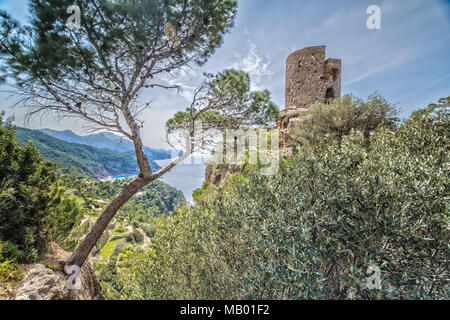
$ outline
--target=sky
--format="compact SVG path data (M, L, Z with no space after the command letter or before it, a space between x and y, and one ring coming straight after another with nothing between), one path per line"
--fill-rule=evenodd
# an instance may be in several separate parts
M327 45L327 57L342 59L342 94L352 94L364 98L376 91L400 108L402 116L406 118L414 111L450 94L450 0L252 0L240 0L235 26L230 33L225 36L223 44L203 67L194 66L179 71L166 80L171 83L182 85L183 89L181 93L159 90L147 90L143 96L152 101L152 107L142 115L144 121L143 138L145 144L151 147L167 147L162 140L166 121L178 111L182 111L189 105L193 90L201 81L203 72L217 73L231 67L247 71L251 77L253 90L270 89L273 99L280 109L284 109L285 75L285 62L289 53L307 46ZM83 135L82 122L71 119L59 120L55 117L36 118L27 125L31 128L50 128L58 130L70 129ZM0 10L5 10L20 21L27 21L27 0L0 0ZM17 126L24 125L23 120L24 111L19 108L11 109L13 102L6 93L0 93L0 109L15 117ZM368 30L366 21L370 17L366 9L371 5L378 5L381 9L381 30ZM1 86L0 90L6 90L6 86Z

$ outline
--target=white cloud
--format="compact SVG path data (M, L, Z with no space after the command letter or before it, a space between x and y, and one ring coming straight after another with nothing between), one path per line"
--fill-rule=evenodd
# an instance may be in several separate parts
M375 76L399 67L410 60L414 57L414 50L404 50L403 54L391 54L388 56L378 56L378 58L368 58L366 63L363 64L359 67L355 67L350 70L349 75L347 79L343 79L344 86L350 86L361 81L369 79Z
M271 61L267 58L263 58L257 53L256 46L250 42L248 43L249 49L247 55L240 60L232 65L232 68L244 71L250 74L252 90L259 90L263 89L263 84L269 80L273 76L273 72L269 68Z
M185 66L169 74L162 77L162 80L168 84L168 85L173 86L178 85L181 89L179 95L184 98L188 101L192 101L194 92L196 88L194 82L198 76L198 72L189 66Z

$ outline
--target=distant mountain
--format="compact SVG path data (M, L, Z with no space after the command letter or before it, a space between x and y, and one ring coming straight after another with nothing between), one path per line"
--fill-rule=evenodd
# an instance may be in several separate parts
M135 174L139 172L134 151L120 152L115 152L105 149L100 149L84 144L71 143L49 136L38 130L33 130L17 127L16 134L20 143L27 144L31 139L39 150L43 157L55 162L62 168L70 172L74 171L84 173L95 178L104 178L108 176L127 174ZM155 162L150 161L151 166L154 171L161 169Z
M72 143L82 144L101 149L106 149L115 152L123 152L134 151L134 144L128 139L119 136L109 132L105 132L94 134L81 136L76 134L70 130L60 131L49 129L41 129L40 131L45 134L60 140ZM153 149L148 147L144 147L144 151L149 159L150 160L160 160L171 159L172 157L171 151L162 149Z

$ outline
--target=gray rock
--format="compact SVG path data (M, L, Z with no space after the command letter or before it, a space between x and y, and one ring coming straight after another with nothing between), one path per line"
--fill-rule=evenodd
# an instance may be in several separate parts
M16 300L105 300L101 291L101 287L98 281L90 263L86 263L80 271L80 285L79 289L70 290L68 284L68 277L61 272L52 270L47 268L41 264L34 264L25 277L22 285L18 290L16 296Z

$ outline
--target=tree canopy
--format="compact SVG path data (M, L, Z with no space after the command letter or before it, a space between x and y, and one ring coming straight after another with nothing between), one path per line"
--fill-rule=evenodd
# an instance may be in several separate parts
M140 89L158 87L171 88L160 77L189 63L203 64L222 42L223 36L232 27L237 5L235 0L155 0L151 1L125 0L116 1L86 0L75 1L82 13L80 28L72 30L65 24L69 15L65 12L74 2L70 0L29 0L31 20L29 25L22 26L5 12L0 12L0 57L4 62L1 76L14 78L22 95L20 103L30 107L33 113L53 111L63 116L77 115L87 121L94 127L99 127L130 136L134 134L124 129L121 120L128 115L122 113L123 105L127 106L129 116L136 118L149 102L139 100ZM168 24L174 27L179 41L175 44L165 32Z
M209 144L214 148L213 137L227 129L233 129L260 126L274 126L278 118L279 111L277 106L271 100L270 92L266 90L262 91L252 91L249 73L233 69L229 69L215 75L205 73L205 79L195 91L192 103L185 111L176 113L174 117L168 120L166 124L166 129L168 136L168 141L171 142L171 137L175 136L176 141L183 144L182 138L187 135L193 137L192 143L199 149L207 148ZM196 137L195 126L196 122L201 122L201 131Z

